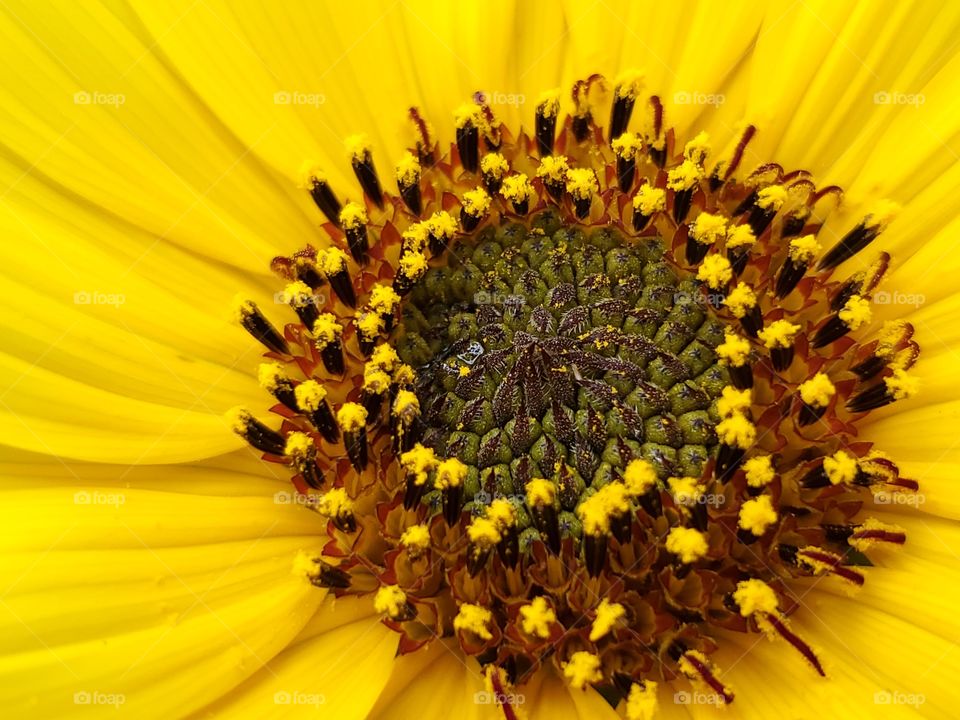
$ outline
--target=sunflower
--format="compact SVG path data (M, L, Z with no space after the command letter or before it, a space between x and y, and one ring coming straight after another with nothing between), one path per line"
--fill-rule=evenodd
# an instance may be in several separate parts
M8 716L44 718L125 711L137 717L554 718L951 716L960 658L952 595L959 585L956 416L953 236L957 217L960 8L934 3L427 3L147 3L5 4L3 135L4 429L0 685Z

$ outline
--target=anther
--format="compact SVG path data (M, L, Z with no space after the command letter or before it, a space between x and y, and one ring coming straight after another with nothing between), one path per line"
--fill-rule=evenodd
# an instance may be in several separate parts
M644 183L638 190L632 201L633 213L632 223L634 231L639 232L646 228L652 218L656 213L664 211L666 207L666 195L664 190Z
M774 369L778 372L785 372L792 363L795 351L795 338L801 327L785 320L777 320L758 333L758 338L770 352L771 359Z
M367 413L367 425L376 424L380 418L385 398L389 392L391 381L391 376L375 364L367 363L364 369L361 403Z
M571 197L576 215L580 219L586 218L589 213L592 200L597 190L597 179L593 170L588 168L573 168L568 171L566 187Z
M274 362L260 364L258 371L258 380L261 386L277 399L283 405L292 410L297 411L297 407L293 383L286 375L282 365Z
M330 519L336 528L345 533L352 533L356 531L357 525L352 502L344 488L340 487L331 489L320 497L315 509L322 515Z
M558 511L556 487L551 481L541 478L535 478L526 484L525 489L527 504L534 524L537 529L546 540L546 545L555 555L559 555L561 547L561 540Z
M813 235L807 235L791 240L789 244L788 255L776 279L775 290L777 297L782 299L788 295L805 275L813 260L820 251L820 246Z
M486 215L489 209L491 200L490 197L483 188L476 188L475 190L464 192L462 198L462 206L460 216L461 225L465 232L471 232L476 228Z
M753 388L753 374L750 359L751 346L748 341L732 333L726 332L724 342L717 346L716 351L719 361L723 365L727 366L731 381L735 387L741 390Z
M726 238L725 246L727 251L727 258L730 262L734 273L738 275L742 274L749 262L750 250L756 242L756 237L748 224L742 224L731 227Z
M479 131L482 124L482 115L478 106L474 104L461 105L455 116L456 136L456 144L461 164L464 170L474 174L478 170L479 156Z
M686 249L686 260L689 265L694 266L699 264L713 245L721 241L726 237L728 229L726 219L722 216L704 212L699 214L694 222L689 228Z
M317 448L312 438L308 434L301 432L291 432L287 437L284 449L284 455L289 459L308 486L315 489L323 488L323 475L317 463Z
M316 381L311 379L303 382L295 387L294 392L297 408L306 415L317 430L329 443L336 443L340 437L339 429L328 402L326 389Z
M397 622L404 622L414 619L417 614L415 606L408 600L407 596L398 585L385 585L380 587L374 597L374 610L378 613L386 616L390 619Z
M836 389L826 374L818 372L814 377L800 384L798 393L801 401L797 423L801 426L807 426L817 421L823 416L833 397L836 393Z
M412 214L418 217L422 214L422 198L420 185L421 175L421 163L413 154L408 151L401 158L396 169L396 174L398 189L401 198Z
M756 201L750 212L747 222L757 239L762 235L787 199L787 190L780 185L772 185L758 191Z
M638 74L634 72L619 78L614 90L614 100L612 105L608 139L612 142L621 137L628 127L636 99L641 87L641 80Z
M753 289L746 283L740 281L734 289L727 294L723 301L723 305L727 307L733 316L739 320L742 327L749 337L757 338L760 331L763 327L763 316Z
M329 247L318 253L317 264L319 268L324 274L340 301L351 308L355 308L357 301L352 278L349 272L347 256L343 251L335 247Z
M628 192L633 185L635 179L637 158L642 148L642 140L636 133L623 133L612 141L612 148L616 157L616 171L619 190L624 193Z
M720 443L717 453L715 474L723 482L729 480L743 461L746 451L751 448L756 438L756 429L752 422L742 413L736 413L717 424L716 430Z
M489 153L484 155L480 162L481 174L483 185L489 195L493 196L500 192L504 179L510 168L509 164L503 156L499 153Z
M346 145L351 158L351 164L357 179L366 196L380 209L384 209L384 200L378 176L373 161L371 149L364 135L356 135L347 138Z
M538 153L541 158L552 155L555 135L556 125L559 109L559 94L556 90L543 95L536 108L535 123L535 134L537 143Z
M420 407L418 397L410 390L399 390L396 395L391 408L391 416L394 421L392 428L395 450L397 452L405 452L412 448L414 443L418 441L423 431L423 425L420 419Z
M256 340L262 344L270 351L283 355L289 355L289 348L285 339L263 314L253 301L240 298L236 298L235 303L235 315L240 325Z
M917 379L898 367L892 374L876 384L852 397L847 403L847 407L851 412L860 413L880 408L895 401L912 397L918 391L918 383Z
M315 344L325 368L331 375L342 375L345 369L341 337L343 329L333 314L325 313L319 316L313 325L312 332L315 339Z
M469 468L457 458L449 458L437 464L435 486L442 494L443 513L445 521L449 527L455 526L459 519L462 508L464 495L464 489L463 485Z
M271 429L257 419L246 408L238 407L228 412L226 417L233 431L251 445L261 451L273 455L280 456L284 455L285 440L282 434Z
M439 257L448 249L457 232L457 224L453 217L447 211L440 211L434 213L425 224L428 235L428 243L433 257ZM486 208L481 209L483 202L482 198L472 196L473 200L468 199L465 193L464 201L464 210L469 206L471 210L480 212L480 217L477 218L477 224L482 215L486 212ZM489 197L486 196L486 207L489 207Z
M717 677L707 657L701 652L694 650L688 650L683 654L678 662L680 670L689 678L694 681L699 680L706 684L726 705L734 702L734 695Z
M316 205L331 223L339 227L340 202L336 197L328 183L324 174L308 163L303 168L304 179L302 184L309 192Z
M311 328L320 314L318 297L314 295L312 289L304 282L298 280L287 285L283 292L284 299L296 313L303 325L307 328Z
M526 215L530 208L530 200L534 198L536 193L534 187L525 174L520 173L506 177L500 190L501 195L510 202L515 213L519 215Z
M369 244L367 227L368 217L364 208L357 203L349 202L343 208L340 215L341 224L346 237L350 254L358 264L365 265L369 260Z
M832 269L861 251L883 232L899 211L899 205L890 201L879 201L869 214L820 260L818 270Z
M368 464L368 445L366 431L367 412L363 406L357 403L347 402L337 412L337 421L342 431L347 453L352 465L358 473L362 473Z
M561 201L566 188L566 183L569 166L566 158L562 156L548 156L541 159L537 172L537 176L542 179L545 188L551 197L557 202Z
M872 316L869 300L858 295L853 295L845 304L842 309L832 316L818 329L813 338L812 343L813 348L822 348L841 338L851 331L856 329L869 322Z
M690 209L694 193L699 189L699 181L702 176L703 170L698 164L690 160L684 160L681 164L669 171L667 182L667 188L674 191L673 216L675 221L679 224L684 222Z

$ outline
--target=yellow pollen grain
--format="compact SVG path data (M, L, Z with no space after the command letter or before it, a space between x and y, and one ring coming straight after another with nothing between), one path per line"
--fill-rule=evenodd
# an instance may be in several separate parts
M374 598L374 610L379 614L395 619L403 615L406 608L407 596L399 586L395 585L384 585L379 588Z
M426 226L429 233L435 237L449 240L456 235L458 227L457 222L451 214L445 211L439 211L434 213L426 222Z
M340 213L340 221L344 228L350 230L364 226L368 221L368 217L364 207L355 202L348 202L343 207Z
M590 199L598 188L596 176L593 170L589 168L573 168L568 171L567 176L566 189L575 199L582 200Z
M506 177L500 190L501 195L508 201L519 204L523 202L528 201L534 196L535 190L533 186L526 175L522 173Z
M428 478L428 474L436 468L438 463L434 450L417 443L412 449L404 453L400 457L400 461L401 465L406 472L414 477L414 483L419 486L424 484Z
M777 521L778 515L772 504L770 497L766 495L761 495L755 498L745 501L741 506L738 519L738 526L758 537L762 536L770 526Z
M676 192L684 191L693 188L703 175L703 169L696 162L689 160L684 160L680 165L670 170L668 174L667 183L668 188Z
M297 552L292 563L291 573L297 576L307 579L314 579L320 574L322 560L320 554L310 553L301 550Z
M245 434L253 417L249 410L241 406L237 406L229 410L225 413L224 417L233 432L240 434Z
M662 189L647 184L640 186L632 202L634 211L641 213L644 217L649 217L664 210L666 206L666 192Z
M688 507L696 504L702 496L703 487L697 478L687 476L682 477L672 477L668 479L668 485L672 496L677 503Z
M620 158L624 160L630 160L635 158L642 148L642 139L638 134L630 132L625 132L611 142L611 146L615 154Z
M480 106L472 103L463 103L454 112L455 129L461 129L468 125L472 125L478 129L482 129L484 125L483 114Z
M582 502L575 510L580 520L586 533L596 536L609 534L611 521L613 517L621 515L629 510L629 504L626 493L626 489L622 484L610 483L602 488Z
M739 282L735 288L728 293L723 303L730 311L733 316L737 318L743 318L757 303L756 295L750 286L743 282Z
M742 224L731 227L726 239L726 245L727 249L732 249L751 246L756 243L756 237L748 224Z
M821 246L814 235L804 235L790 241L789 245L788 254L789 258L796 263L801 264L810 264L817 256L821 250Z
M370 298L368 302L369 307L379 313L384 314L392 313L402 299L399 296L390 285L378 283L371 288Z
M857 534L865 531L870 532L880 532L898 534L905 534L904 528L900 526L884 523L875 518L867 518L860 526L854 534L848 540L848 544L852 547L861 552L866 552L879 542L884 542L881 539L868 537L856 537Z
M742 413L750 408L752 404L752 389L739 390L732 386L725 386L722 390L721 395L717 400L717 410L721 418L729 417L737 413Z
M692 528L673 527L666 538L665 547L667 551L678 557L683 563L688 564L695 562L706 555L709 550L707 538L703 533Z
M556 496L556 485L549 480L542 478L534 478L526 484L525 488L526 500L530 507L538 507L542 508L554 505Z
M591 627L589 638L590 642L596 642L610 633L620 622L625 616L626 612L624 607L617 603L611 603L604 597L596 608L596 615Z
M462 204L464 211L473 217L478 218L486 214L490 206L491 199L488 193L482 188L477 188L470 191L464 192L462 198Z
M731 447L736 447L746 451L752 446L756 437L756 428L748 418L741 414L735 414L717 423L716 430L721 442Z
M250 316L255 315L258 311L257 304L239 294L234 296L232 308L234 317L236 322L240 323Z
M780 185L772 185L762 189L758 193L756 205L762 209L767 210L778 211L787 200L787 190Z
M402 234L403 247L411 251L421 251L427 243L429 235L429 230L425 222L419 222L412 225L408 228Z
M341 337L343 329L333 314L329 313L324 313L319 316L314 323L312 330L318 349L322 349L328 345L337 341Z
M421 165L417 157L410 152L406 151L396 166L396 177L400 185L406 187L410 187L419 183L421 172Z
M880 200L871 209L869 213L863 220L863 225L868 228L882 230L886 228L889 223L893 221L898 214L901 208L898 203L888 200Z
M412 251L405 254L400 261L400 270L403 275L411 280L417 280L425 273L428 267L428 263L423 253L418 251Z
M461 486L466 478L468 470L468 467L457 458L448 458L439 463L437 470L436 487L441 490L448 488Z
M567 174L569 169L568 163L566 158L562 156L552 156L543 157L537 170L537 176L551 182L560 184L565 183Z
M372 340L381 335L385 328L385 324L383 316L375 312L360 312L354 321L358 332L362 337L368 340Z
M391 376L377 366L368 363L364 368L363 385L364 389L375 394L381 394L387 391L391 384Z
M603 677L599 657L586 651L579 651L572 654L563 668L564 675L571 687L577 690L584 690L587 685L601 681Z
M521 628L525 634L547 640L551 634L551 627L558 621L554 610L550 607L544 597L538 596L532 600L530 604L524 605L520 609Z
M401 536L400 541L405 548L419 550L421 551L427 549L430 545L430 539L429 528L423 524L418 524L405 529Z
M300 280L287 284L283 292L283 299L293 307L304 307L313 301L313 293L310 287L305 283Z
M770 484L775 479L775 470L773 466L771 456L767 455L759 455L750 458L743 463L743 467L745 474L748 486L754 488L762 488Z
M344 488L334 488L320 496L317 506L318 511L324 516L332 518L343 517L352 515L354 506L352 501Z
M892 375L884 379L888 392L895 400L901 400L909 398L917 394L919 390L919 380L915 376L909 375L904 369L898 368L894 370Z
M632 497L640 497L656 486L658 482L658 476L652 464L647 461L640 459L635 459L630 461L624 471L623 476L624 484L628 495Z
M717 356L722 364L738 367L746 364L749 359L751 347L749 342L745 339L731 333L725 332L725 340L716 349Z
M326 182L326 176L318 162L311 160L305 160L301 165L299 170L297 188L311 190L318 184Z
M308 434L301 432L291 432L286 439L284 454L289 457L296 459L304 459L312 456L316 453L316 448L312 438Z
M294 393L298 408L305 412L315 412L326 401L327 393L326 389L318 382L311 379L301 383L294 388Z
M705 212L701 212L697 217L690 229L690 235L697 243L705 245L712 245L724 239L727 233L727 221L723 216Z
M633 69L628 69L619 74L615 81L615 96L618 98L636 98L643 86L644 82L644 76L639 70Z
M818 372L814 377L804 382L799 386L799 390L802 401L806 404L812 407L826 407L836 392L834 385L826 374Z
M280 363L274 362L268 363L260 363L258 370L258 382L267 392L272 392L278 388L278 386L288 380L283 367Z
M825 457L823 461L823 468L826 475L831 484L835 485L852 483L855 479L858 473L858 463L855 457L841 450L831 456Z
M408 390L400 390L397 393L392 410L392 414L397 417L418 416L420 411L420 405L416 394Z
M320 270L329 277L345 271L347 266L348 259L346 253L341 249L334 247L329 247L324 250L319 251L317 257L317 265Z
M509 164L502 154L498 153L488 153L483 156L480 161L480 168L483 175L497 179L501 179L509 170Z
M758 332L758 337L767 349L782 348L789 348L793 345L795 336L801 330L800 326L781 319L773 322Z
M545 91L539 96L537 104L537 112L545 117L554 117L559 113L561 92L559 89Z
M643 687L635 682L631 687L626 703L625 712L627 720L654 720L657 714L658 704L657 690L658 684L651 680L644 680Z
M458 613L454 619L453 626L456 631L469 632L475 635L482 640L492 640L492 635L488 628L492 618L492 614L488 609L474 604L465 603L460 605Z
M748 618L758 613L777 615L779 608L779 601L775 592L769 585L758 579L752 578L738 583L733 595L734 602L738 605L741 616Z
M376 366L388 373L393 371L399 367L400 360L396 350L389 344L383 343L376 346L372 352L368 364Z
M367 411L362 405L351 402L346 402L337 412L337 421L341 428L346 432L358 432L364 429L367 418Z
M869 300L858 295L855 295L850 298L839 312L838 315L841 321L851 330L855 330L867 323L870 322L872 315Z
M684 158L702 166L708 155L711 149L708 132L702 131L684 145Z
M486 512L486 516L500 528L505 529L509 528L515 525L516 521L516 513L512 504L509 501L499 498L492 501Z
M717 253L712 253L705 257L697 273L697 279L704 283L710 288L715 290L723 287L733 278L733 272L730 263L727 258Z
M344 143L351 161L360 162L364 161L365 157L371 150L371 146L365 134L357 134L346 137Z
M497 525L493 520L483 517L475 517L467 527L468 537L471 543L483 547L492 547L499 543L502 539L502 535Z
M884 321L879 333L878 344L875 353L877 356L886 358L894 354L899 343L906 338L908 330L907 323L902 320Z

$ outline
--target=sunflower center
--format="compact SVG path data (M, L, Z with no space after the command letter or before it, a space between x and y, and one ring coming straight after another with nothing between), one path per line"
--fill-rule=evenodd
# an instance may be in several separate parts
M270 461L289 466L305 505L322 516L323 550L297 559L296 571L335 593L367 596L408 653L440 637L456 636L463 652L479 659L498 698L550 662L578 689L593 684L624 705L629 720L649 716L659 680L689 682L727 704L735 698L712 659L720 629L778 637L822 677L821 660L788 623L800 604L794 585L821 574L862 586L868 550L905 542L903 530L866 515L872 507L918 486L855 431L863 414L907 397L916 389L908 371L920 354L908 323L888 323L874 339L862 336L871 323L870 298L892 259L885 252L839 281L832 273L874 241L893 216L892 204L881 202L825 254L817 238L840 188L817 188L809 174L767 163L736 177L754 129L748 127L727 157L709 166L709 139L702 133L682 145L665 125L661 101L650 98L651 121L641 134L628 131L639 87L632 79L615 84L607 139L592 117L605 80L595 75L573 87L574 112L558 130L559 102L549 94L536 107L535 132L514 137L485 104L461 107L450 153L441 153L419 111L410 110L417 140L396 168L397 195L383 191L369 146L359 139L349 141L351 161L365 201L342 204L322 174L311 170L305 187L326 219L324 247L307 247L272 264L289 285L279 295L298 317L279 331L253 302L242 300L237 319L268 351L259 376L283 422L276 430L243 409L233 413L233 428Z

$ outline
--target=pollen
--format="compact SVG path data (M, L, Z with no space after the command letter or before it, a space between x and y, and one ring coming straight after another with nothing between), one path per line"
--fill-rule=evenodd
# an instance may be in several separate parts
M501 541L502 535L497 523L492 519L485 517L475 517L467 528L468 537L471 543L491 547L495 545Z
M701 131L684 145L684 158L702 166L710 152L711 148L708 132Z
M312 333L316 341L317 346L321 348L331 344L339 340L342 334L343 328L338 322L335 315L328 313L324 313L319 316L314 323Z
M658 684L651 680L645 680L642 686L638 684L632 685L628 696L625 711L627 720L652 720L656 717L658 705L657 690Z
M403 590L397 585L384 585L379 588L374 598L374 609L377 613L386 615L391 618L395 619L400 617L404 614L407 601L407 597Z
M737 318L743 318L757 303L756 295L751 287L745 283L741 282L732 290L728 293L723 303L730 311L733 316Z
M666 550L675 555L685 564L690 564L695 562L706 555L710 549L707 539L703 533L692 528L674 527L670 531L666 539L665 546Z
M430 539L429 528L425 525L424 524L413 525L405 529L400 537L400 541L403 546L409 549L414 549L422 551L430 547Z
M748 486L752 488L760 489L767 486L774 480L776 475L771 456L767 455L757 455L745 461L743 467Z
M337 412L337 421L342 429L346 432L358 432L364 429L367 418L367 410L361 405L356 403L348 402L343 405Z
M635 497L642 496L657 485L658 477L655 468L648 462L641 459L633 459L627 466L623 474L623 479L628 495Z
M821 247L814 235L806 235L790 241L788 248L788 255L790 259L796 262L811 263L821 251Z
M457 458L449 458L439 463L437 470L436 486L439 489L461 486L466 478L468 471L468 467Z
M327 395L327 391L322 384L314 380L306 380L295 387L294 391L297 404L300 409L306 412L314 412L325 402Z
M758 537L762 536L770 526L774 524L778 518L777 512L773 507L771 498L767 495L761 495L755 498L745 501L741 506L738 519L738 526Z
M505 178L500 192L505 199L513 203L518 204L529 202L535 195L535 189L526 175L520 173Z
M773 185L759 190L756 205L763 209L776 211L780 209L787 200L787 191L780 185Z
M548 604L544 597L538 596L529 604L525 605L520 608L521 627L524 633L543 639L548 639L551 635L551 630L557 621L556 613Z
M556 487L554 483L544 478L533 478L525 487L526 497L528 504L532 507L538 506L541 507L552 506L556 499Z
M919 390L919 381L916 377L909 375L904 369L896 368L892 375L884 379L888 392L893 398L898 400L910 398L917 394Z
M498 179L502 179L509 172L510 168L509 164L502 154L498 153L488 153L481 158L480 167L483 175Z
M537 170L537 176L551 182L561 184L565 186L569 167L566 158L562 156L547 156L542 159Z
M677 192L691 189L703 177L703 170L696 162L689 160L684 160L679 166L670 171L668 175L667 186L669 189Z
M632 159L636 157L641 150L643 145L642 140L638 134L628 132L621 135L612 141L611 146L616 155L623 159Z
M776 320L759 332L758 337L767 349L780 348L788 348L793 345L794 339L801 328L797 325L785 320Z
M603 598L597 607L595 617L592 624L589 639L592 642L596 642L607 635L615 628L619 625L626 614L625 608L621 605L617 603L611 603L607 598Z
M371 149L367 136L364 134L354 134L345 139L344 144L351 159L355 161L362 160Z
M391 346L387 344L380 344L373 349L368 364L375 366L388 373L397 371L400 366L400 360L395 349Z
M721 363L737 366L744 365L749 359L751 348L750 343L745 339L730 333L726 333L724 342L717 346L716 351Z
M664 210L666 206L666 195L663 189L648 185L642 185L637 192L632 201L634 210L639 212L646 216L651 216Z
M731 280L733 273L730 263L726 258L719 254L709 254L702 262L697 274L697 279L703 282L710 288L715 290L723 287Z
M459 606L459 610L453 621L453 628L458 631L471 633L483 640L491 640L493 636L489 630L489 626L492 620L492 615L488 609L474 604L465 603Z
M258 380L260 385L269 392L273 392L278 386L282 382L287 379L282 365L273 361L272 363L262 363L258 369Z
M858 471L858 464L855 458L849 454L843 451L838 451L834 455L824 458L823 463L824 470L831 484L835 485L852 483L856 478Z
M586 168L573 168L568 171L566 184L567 190L573 197L582 200L591 198L597 189L597 182L596 177L592 169Z
M742 414L734 414L718 423L716 430L722 442L729 446L746 450L752 446L756 437L756 427Z
M760 613L767 614L777 614L779 609L779 601L773 589L760 579L750 579L738 582L733 598L739 609L740 613L743 617L750 617Z
M353 513L353 502L347 494L345 489L341 488L333 488L321 496L318 502L317 508L320 513L326 516L333 518L340 517Z
M393 313L395 309L400 303L401 299L391 286L380 284L376 284L371 290L368 306L379 314L388 314Z
M421 172L421 166L420 162L413 153L406 151L402 156L396 167L396 178L401 185L408 186L413 186L419 183Z
M314 453L316 449L313 440L308 434L300 432L296 432L290 434L287 438L284 455L294 458L302 458L307 457Z
M855 295L848 300L838 314L839 318L845 323L850 330L855 330L867 323L869 323L872 315L869 301L865 298Z
M723 418L727 418L738 414L742 414L750 408L752 403L752 393L750 389L740 390L730 386L727 386L723 388L720 398L717 401L717 412Z
M831 399L836 393L836 388L825 373L819 372L810 379L802 383L799 387L799 391L802 401L808 405L815 407L825 407L830 404Z
M564 675L573 689L583 690L590 684L599 682L604 678L600 669L600 660L598 656L585 651L579 651L572 654L564 667Z
M720 215L703 212L697 216L696 220L690 228L690 236L698 243L705 245L712 245L718 243L726 237L728 226L727 220Z
M351 229L363 226L369 221L366 211L360 204L353 202L348 202L343 207L340 214L340 220L343 227L347 229Z
M418 443L414 448L402 454L400 458L400 463L407 473L413 475L416 485L422 485L428 480L428 474L436 468L438 463L434 450L431 448L422 446Z

